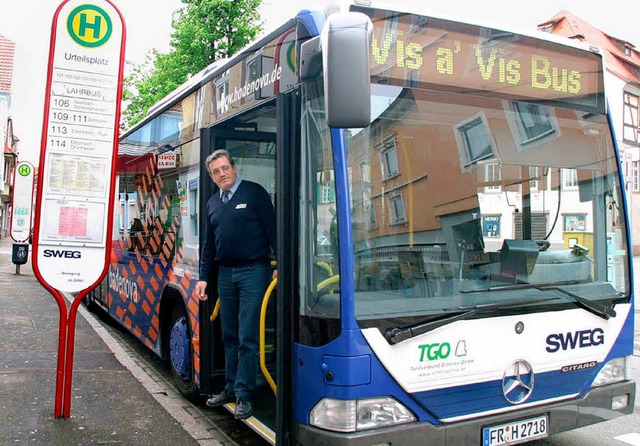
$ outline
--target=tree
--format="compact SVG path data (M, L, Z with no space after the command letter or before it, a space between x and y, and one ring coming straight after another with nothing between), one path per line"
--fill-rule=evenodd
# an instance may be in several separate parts
M262 23L259 19L258 10L262 0L182 0L183 6L173 14L170 45L171 49L168 53L160 53L156 50L152 51L141 64L133 64L132 72L125 79L123 99L127 104L123 112L122 127L130 127L142 119L150 107L183 83L191 76L197 73L216 60L229 57L249 43L262 29Z

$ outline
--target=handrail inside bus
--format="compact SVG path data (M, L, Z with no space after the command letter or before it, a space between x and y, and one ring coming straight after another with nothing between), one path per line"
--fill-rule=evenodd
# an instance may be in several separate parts
M265 345L266 331L266 314L269 300L278 280L276 276L272 281L265 293L261 309L260 318L260 367L271 388L277 397L277 386L266 366L266 349Z
M321 290L325 287L337 282L339 282L340 278L340 275L335 275L324 280L317 285L317 291ZM331 290L329 294L333 294L333 290Z
M210 316L210 321L214 321L215 320L219 313L220 307L220 299L218 299L215 304L214 308L211 315Z

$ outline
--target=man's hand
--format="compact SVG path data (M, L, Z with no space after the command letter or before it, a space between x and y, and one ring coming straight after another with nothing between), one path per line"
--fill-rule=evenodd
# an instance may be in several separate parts
M198 281L196 284L195 289L195 293L197 298L202 301L206 301L208 297L206 293L206 289L207 283L206 281Z

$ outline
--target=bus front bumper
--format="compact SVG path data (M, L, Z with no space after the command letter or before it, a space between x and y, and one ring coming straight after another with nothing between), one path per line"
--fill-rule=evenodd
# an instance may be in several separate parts
M487 416L443 425L435 425L425 422L418 422L385 428L366 430L353 433L343 433L328 431L309 426L298 424L294 427L295 444L307 446L327 445L334 446L408 445L439 446L482 445L482 428L546 414L549 422L548 433L550 435L609 420L633 412L636 386L634 380L617 383L591 389L582 398L563 401L491 416ZM615 397L623 397L628 396L628 406L615 410L611 408Z

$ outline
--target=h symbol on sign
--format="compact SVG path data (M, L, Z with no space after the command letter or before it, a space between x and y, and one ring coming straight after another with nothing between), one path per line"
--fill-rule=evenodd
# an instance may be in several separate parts
M83 37L84 37L88 29L91 29L93 32L93 38L98 39L100 35L102 17L96 15L92 24L87 21L87 13L80 13L80 25L78 34Z

